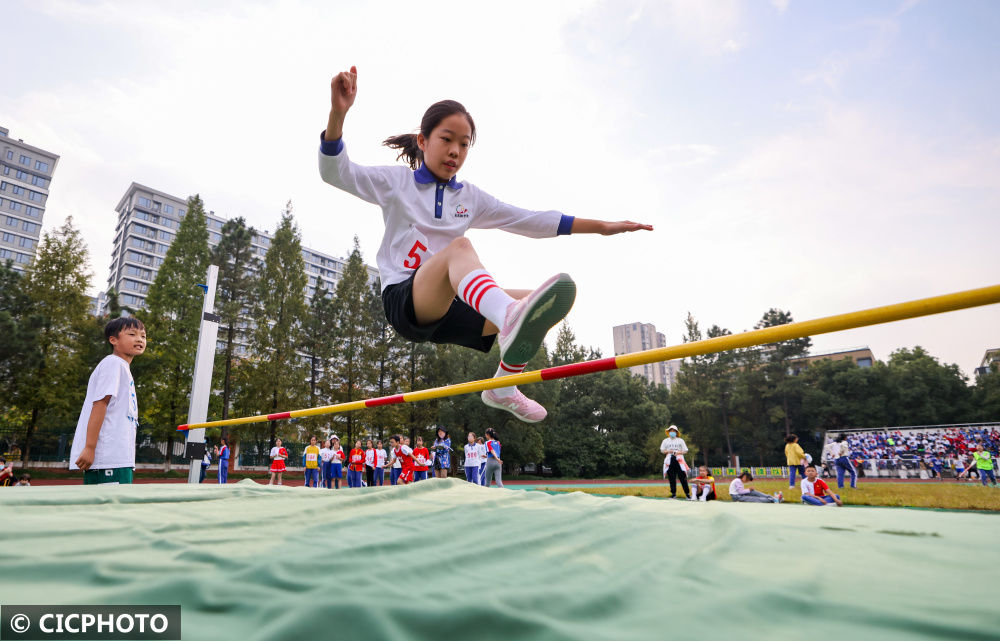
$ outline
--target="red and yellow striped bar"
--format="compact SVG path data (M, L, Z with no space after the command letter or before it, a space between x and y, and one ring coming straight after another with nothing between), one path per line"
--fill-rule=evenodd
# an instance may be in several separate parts
M560 379L658 362L742 348L931 315L992 304L1000 303L1000 284L987 287L837 315L761 329L669 347L652 349L613 357L559 366L502 377L462 383L401 394L299 410L178 426L178 430L228 426L346 412L386 405L423 401L483 391L488 389Z

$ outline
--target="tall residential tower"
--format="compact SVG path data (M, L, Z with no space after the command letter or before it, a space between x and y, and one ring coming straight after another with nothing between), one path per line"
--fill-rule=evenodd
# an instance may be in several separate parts
M12 261L15 269L22 271L33 258L40 238L43 218L52 177L60 156L10 137L8 128L0 127L0 262Z

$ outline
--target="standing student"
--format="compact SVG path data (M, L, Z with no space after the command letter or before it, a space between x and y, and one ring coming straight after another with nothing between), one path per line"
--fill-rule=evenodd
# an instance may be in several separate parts
M9 464L4 457L0 457L0 487L4 487L12 485L16 480L13 475L13 463Z
M276 437L275 444L270 451L269 455L272 461L270 468L270 479L268 485L274 484L277 478L277 485L283 485L282 477L286 467L285 461L289 455L287 449L282 446L282 439Z
M414 472L413 479L414 482L425 480L428 478L428 472L430 460L430 451L424 446L422 437L417 436L415 441L416 447L413 447L412 456L415 461L413 471Z
M446 429L442 427L438 427L436 431L437 437L432 445L434 456L434 476L438 478L447 478L450 467L451 440Z
M402 472L402 463L401 456L397 456L397 452L401 444L401 438L393 435L390 439L390 460L388 464L390 468L390 484L394 486L398 484L400 476Z
M303 455L303 464L305 469L304 473L305 479L304 486L309 487L317 488L319 485L320 461L320 449L318 445L316 436L311 436L309 444L304 450Z
M374 443L372 439L368 439L366 443L365 456L364 460L367 485L369 487L373 487L375 482L375 476L374 472L377 460Z
M330 468L330 464L333 454L332 450L330 448L330 440L324 440L320 452L320 459L321 481L322 486L327 489L331 489L332 476Z
M801 499L803 503L814 506L835 505L842 507L843 503L839 496L831 492L827 484L823 480L819 478L815 466L810 465L805 468L806 478L802 479L801 484Z
M348 487L354 488L358 488L362 487L362 475L364 468L364 451L361 447L361 439L355 441L354 448L349 452L348 459L349 463L348 468Z
M503 488L502 477L502 472L501 445L497 438L497 434L493 428L487 428L486 435L488 439L485 444L487 460L485 470L485 479L483 483L486 487L490 487L492 480L495 480L498 487Z
M684 495L689 498L691 494L687 479L687 472L689 468L684 459L684 455L689 451L683 439L679 437L679 431L676 425L671 425L665 430L667 437L661 442L660 449L661 453L665 455L664 464L665 471L670 486L671 498L676 498L676 484L679 479Z
M343 477L343 464L345 460L345 454L338 436L334 435L331 438L331 458L329 472L334 484L334 489L339 489L341 481Z
M487 459L486 445L483 437L477 437L477 450L478 448L480 466L479 469L479 481L480 485L485 486L486 482L486 478L485 471Z
M804 478L805 472L804 464L805 454L798 442L798 438L796 434L791 434L786 437L785 453L787 465L789 469L789 488L793 489L795 485L796 471Z
M376 456L375 477L375 481L378 486L384 486L384 470L387 458L387 455L381 440L377 440L375 451Z
M101 360L90 376L83 406L78 421L70 453L70 470L79 469L84 471L83 484L132 484L135 459L138 413L136 391L130 368L133 359L144 352L146 345L145 326L133 316L112 319L104 328L105 339L112 345L112 353Z
M838 488L842 489L844 485L845 472L851 476L850 484L850 488L856 488L858 475L854 465L849 458L851 454L846 435L840 434L835 441L836 447L835 456L836 454L835 462Z
M219 461L218 470L218 484L226 484L228 480L228 469L230 457L230 450L228 440L226 437L220 439L220 445L215 448L215 454Z
M207 475L207 471L211 464L212 460L212 453L209 449L206 444L205 454L203 456L200 473L199 484L203 482Z
M466 480L474 484L479 484L479 471L480 467L479 456L479 449L476 440L476 436L474 432L469 432L467 438L467 443L464 447L465 458L464 465Z
M987 451L984 445L980 442L973 453L973 463L970 463L967 469L961 473L964 475L974 468L977 470L982 486L986 486L989 480L993 487L997 487L997 481L994 470L994 466L991 452Z
M397 478L397 483L408 484L413 481L414 471L413 450L409 447L408 439L400 435L396 435L393 439L394 446L393 451L393 456L400 464L400 472Z
M383 307L388 321L400 335L412 341L460 345L488 353L498 335L501 358L496 377L521 372L541 344L548 330L563 318L575 302L576 285L566 273L553 276L535 290L502 290L483 266L465 232L472 228L496 228L537 239L572 233L616 234L653 227L629 221L611 222L574 218L555 211L531 211L507 205L467 182L458 182L457 175L477 135L473 119L460 103L450 100L435 103L424 113L419 133L390 137L383 144L397 150L410 167L368 167L352 163L345 150L342 131L348 110L353 106L357 91L357 69L352 68L335 76L331 83L331 109L319 150L319 168L323 181L382 208L385 232L376 260L381 275ZM545 418L547 410L512 386L483 392L481 398L486 405L511 412L522 421L537 422Z

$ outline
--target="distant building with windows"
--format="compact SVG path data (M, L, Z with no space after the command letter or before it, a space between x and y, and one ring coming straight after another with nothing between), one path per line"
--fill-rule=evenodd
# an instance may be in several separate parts
M1000 348L994 348L986 350L982 359L979 367L975 369L975 376L978 377L986 375L993 369L1000 371Z
M118 216L108 280L108 290L115 289L119 295L119 304L136 309L144 308L149 289L176 234L187 207L187 199L170 195L158 190L133 182L116 206ZM328 291L334 291L346 264L346 259L332 256L303 246L302 252L308 281L305 294L308 303L320 285ZM215 247L221 239L221 230L227 219L206 211L210 247ZM252 250L262 262L273 237L270 233L258 230L252 238ZM370 283L378 278L378 270L366 265ZM106 299L101 304L106 307Z
M792 359L789 366L792 374L798 375L812 363L821 360L851 360L859 367L872 367L875 359L872 352L868 346L862 346L849 349L832 350L828 351L809 354L800 358Z
M34 257L41 234L41 229L52 177L59 159L58 155L27 144L20 139L11 138L7 128L0 127L0 262L12 261L15 269L22 271Z
M613 327L614 352L616 356L621 354L632 353L657 348L666 347L666 340L663 334L658 332L653 324L637 323L632 323ZM651 383L665 386L670 390L676 380L680 365L680 359L637 366L628 368L633 375L642 376Z

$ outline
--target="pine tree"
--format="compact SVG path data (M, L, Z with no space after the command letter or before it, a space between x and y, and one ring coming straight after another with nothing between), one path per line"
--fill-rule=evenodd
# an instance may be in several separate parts
M326 404L330 401L323 379L333 366L335 309L332 293L319 284L310 302L303 328L302 351L308 359L308 387L309 391L308 402L310 408ZM330 430L323 428L329 424L329 416L306 419L307 424L315 427L317 432Z
M188 199L186 213L149 291L144 322L149 338L147 355L134 362L137 384L139 391L139 406L151 424L153 437L166 440L165 469L169 469L177 424L186 422L202 310L204 302L204 292L199 286L205 279L209 262L208 232L203 202L196 194Z
M90 277L87 249L71 218L54 232L44 234L35 258L26 271L24 278L24 289L30 302L32 313L39 317L37 336L38 349L33 367L20 374L13 399L15 405L23 409L27 415L21 460L28 461L35 430L43 420L49 424L70 422L79 411L85 393L76 386L84 365L79 352L83 325L88 315L89 300L85 293Z
M244 218L238 217L226 222L221 229L221 239L212 251L211 262L219 267L216 304L215 308L221 319L221 339L226 343L223 352L217 356L217 365L214 369L216 382L222 387L221 408L221 419L228 419L232 398L232 373L236 343L243 332L241 328L248 318L244 311L252 296L251 290L255 282L255 274L260 268L259 260L254 256L252 243L255 232L254 228L246 226ZM223 437L226 431L223 427Z
M365 357L373 340L370 298L372 294L368 279L368 273L362 258L357 238L355 238L353 250L348 258L342 276L337 285L333 314L334 320L334 336L333 353L335 365L326 378L326 384L333 402L347 402L360 399L371 392L369 385L373 378L373 363ZM348 442L353 444L358 423L354 413L348 413L344 418Z
M246 366L244 383L240 390L239 407L251 413L270 413L297 407L306 397L306 371L299 353L303 343L302 323L306 317L305 291L307 283L300 236L292 215L290 201L284 212L256 282L252 314L254 327L249 336L250 359ZM272 421L268 426L267 439L271 447L277 435L277 425Z

